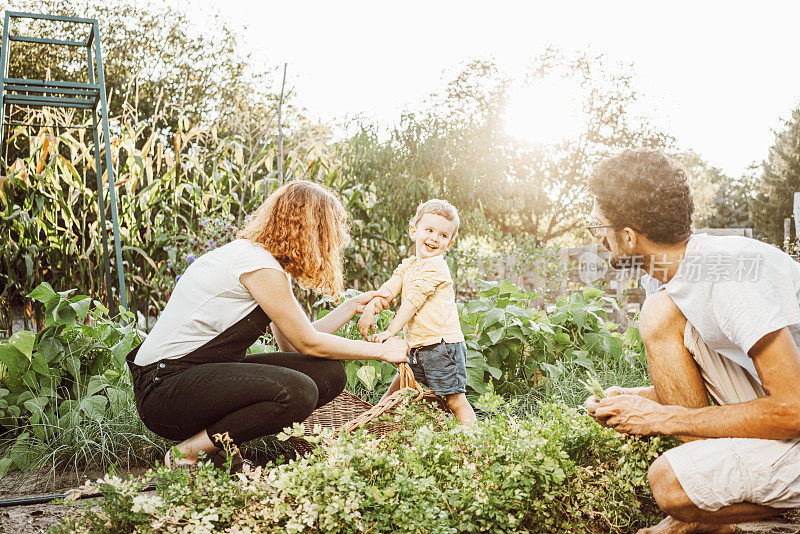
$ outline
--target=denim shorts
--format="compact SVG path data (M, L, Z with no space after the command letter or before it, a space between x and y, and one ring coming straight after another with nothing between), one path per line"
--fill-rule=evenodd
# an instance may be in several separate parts
M443 340L436 344L412 348L409 357L409 364L417 381L430 387L435 394L442 396L466 392L466 346L464 342L452 343L447 343Z

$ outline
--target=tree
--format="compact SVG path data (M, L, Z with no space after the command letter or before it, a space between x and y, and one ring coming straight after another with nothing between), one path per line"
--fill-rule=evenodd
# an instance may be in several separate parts
M761 164L761 174L756 187L756 193L750 205L750 212L756 230L765 235L770 242L777 244L783 242L783 219L793 215L793 197L795 192L800 191L800 106L792 112L790 119L784 122L784 129L775 133L775 141L769 152L768 159Z
M590 201L584 189L586 177L595 162L624 148L645 146L669 148L673 140L628 111L638 97L633 87L631 73L612 69L602 56L592 57L585 53L568 56L549 49L534 61L527 75L529 84L548 76L573 77L583 90L582 110L587 122L579 138L552 145L529 143L506 134L503 117L513 79L490 61L470 61L423 110L405 115L384 143L369 127L350 140L348 166L363 184L373 184L377 200L373 216L385 221L392 234L402 236L415 206L421 201L434 196L444 196L463 211L468 223L488 222L492 228L507 234L528 236L542 244L580 231L584 217L590 210Z

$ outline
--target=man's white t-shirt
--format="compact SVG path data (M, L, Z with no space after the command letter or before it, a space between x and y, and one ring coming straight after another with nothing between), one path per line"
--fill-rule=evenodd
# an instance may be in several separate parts
M258 304L238 278L243 274L264 268L279 270L289 276L270 252L248 240L238 239L198 257L187 269L178 281L166 306L153 329L140 347L134 363L141 366L162 360L180 358L201 347L252 312Z
M685 255L675 276L663 285L647 274L640 281L648 294L664 289L710 348L741 366L760 382L753 363L748 353L755 343L769 333L788 327L796 342L800 345L800 264L774 246L749 238L737 236L711 236L707 234L692 235L687 245Z

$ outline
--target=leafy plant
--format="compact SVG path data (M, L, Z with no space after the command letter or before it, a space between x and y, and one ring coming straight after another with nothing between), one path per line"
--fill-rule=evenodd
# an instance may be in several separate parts
M140 480L105 477L94 484L107 498L61 526L61 532L186 531L255 532L499 532L630 532L655 520L659 513L646 484L647 468L655 457L674 443L660 438L642 440L623 436L560 404L541 404L538 416L519 420L500 405L493 416L466 430L424 403L410 402L396 414L402 430L381 439L360 431L333 439L324 437L317 452L281 465L269 465L234 479L205 462L195 476L160 469L145 476L158 481L158 491L152 495L136 495ZM302 429L284 432L284 439Z
M482 288L475 298L459 306L462 328L467 340L467 385L478 393L484 393L489 380L495 380L498 392L506 394L519 393L548 381L557 383L565 374L574 374L576 369L582 369L584 373L592 372L598 367L613 365L636 366L642 361L642 353L632 349L632 344L638 336L634 328L623 335L614 331L617 325L608 321L604 307L614 303L601 290L594 288L559 296L554 304L543 310L532 307L532 303L539 295L521 290L509 281L487 282L478 280L478 285Z
M122 310L118 316L109 319L108 311L102 304L82 295L72 295L72 291L56 292L46 283L42 283L28 296L44 304L45 327L37 333L22 330L0 345L0 423L5 444L1 447L0 475L10 468L24 467L40 456L51 443L68 441L86 433L88 425L112 418L108 413L121 413L131 404L131 391L124 357L139 340L137 332L130 321L131 316Z

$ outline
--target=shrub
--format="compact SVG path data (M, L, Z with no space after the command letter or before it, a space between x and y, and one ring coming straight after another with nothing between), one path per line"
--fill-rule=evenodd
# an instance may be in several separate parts
M108 310L101 304L83 295L71 295L72 291L55 293L47 283L41 283L28 297L45 304L45 328L36 334L26 331L19 332L0 345L0 477L8 470L40 465L52 454L78 462L104 457L103 465L132 454L150 441L135 412L125 356L139 340L130 315L121 311L119 316L109 317Z
M671 444L662 438L640 439L625 437L600 426L576 410L557 404L541 405L540 416L518 420L503 407L473 428L463 428L425 404L412 402L394 416L403 423L404 430L381 440L361 431L332 440L309 456L232 479L205 463L195 478L161 469L149 475L160 481L156 496L137 496L133 490L140 482L106 477L95 484L106 496L97 509L63 524L62 531L89 532L212 532L425 532L626 532L655 520L656 508L646 486L646 471L651 461Z

